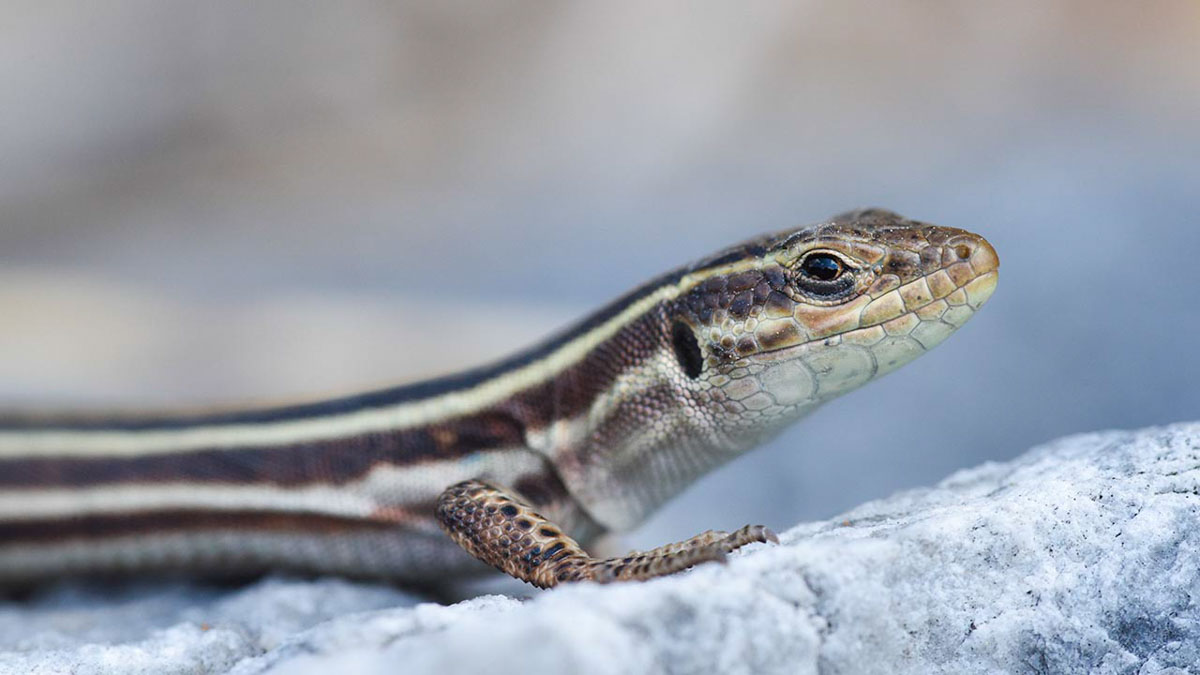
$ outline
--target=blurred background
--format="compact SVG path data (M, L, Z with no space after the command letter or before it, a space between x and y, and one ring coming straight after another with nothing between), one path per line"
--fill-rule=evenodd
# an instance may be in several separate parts
M316 396L382 385L475 365L533 342L659 272L755 234L822 219L855 206L872 205L986 234L1002 255L1001 283L990 305L957 335L917 363L814 414L776 441L703 480L628 539L646 547L712 528L760 522L782 529L989 460L1005 460L1060 434L1200 419L1200 264L1200 1L989 3L825 1L723 3L120 1L97 3L8 0L0 15L0 406L154 406Z

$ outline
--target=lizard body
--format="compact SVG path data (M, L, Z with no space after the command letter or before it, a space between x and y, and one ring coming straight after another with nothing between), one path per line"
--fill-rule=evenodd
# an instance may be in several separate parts
M0 417L0 584L26 584L61 576L176 571L205 574L242 574L281 569L385 578L406 583L433 583L482 569L472 556L542 587L574 579L635 579L669 573L774 535L760 527L703 535L647 553L609 560L590 559L580 546L602 532L627 530L703 474L741 454L828 400L895 369L936 345L973 315L994 290L999 260L985 239L965 231L915 222L883 210L863 210L813 225L759 237L654 279L552 339L499 363L441 379L310 404L209 413L100 417L14 414Z

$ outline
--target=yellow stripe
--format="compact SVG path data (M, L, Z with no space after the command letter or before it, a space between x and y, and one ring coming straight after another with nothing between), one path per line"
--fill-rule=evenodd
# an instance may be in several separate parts
M678 297L709 278L761 267L762 259L740 261L724 266L684 276L675 284L662 287L631 304L618 314L594 329L565 344L545 357L468 389L450 392L419 401L307 419L160 430L30 431L0 432L0 460L35 456L90 457L104 456L121 457L181 453L210 448L266 447L332 439L425 425L470 413L494 405L523 390L548 380L580 361L594 348L661 302Z

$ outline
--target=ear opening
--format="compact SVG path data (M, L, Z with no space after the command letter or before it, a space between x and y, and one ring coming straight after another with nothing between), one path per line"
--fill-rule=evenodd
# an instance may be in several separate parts
M703 357L700 347L693 330L684 321L676 321L672 327L672 345L677 359L686 375L691 379L695 379L701 374L703 366Z

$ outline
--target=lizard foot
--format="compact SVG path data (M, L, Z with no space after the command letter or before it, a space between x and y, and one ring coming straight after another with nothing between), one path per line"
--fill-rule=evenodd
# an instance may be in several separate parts
M601 559L589 556L576 541L562 532L561 528L539 514L516 494L482 481L470 480L450 486L439 496L436 511L439 524L459 545L476 558L514 577L541 588L548 588L564 582L589 580L601 583L642 580L675 573L704 562L724 562L728 553L748 544L758 542L778 542L776 535L767 528L759 525L748 525L733 532L708 531L684 541L666 545L644 552L632 552L624 557Z

